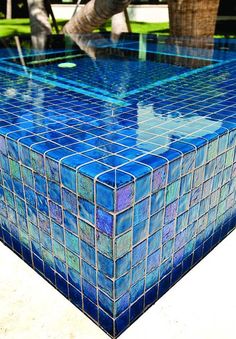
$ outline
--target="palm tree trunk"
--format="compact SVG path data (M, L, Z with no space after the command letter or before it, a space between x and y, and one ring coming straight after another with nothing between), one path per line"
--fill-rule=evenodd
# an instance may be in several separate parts
M114 15L121 12L126 9L129 4L131 0L90 0L77 14L73 16L69 22L63 27L63 32L67 34L89 33L104 23Z
M117 41L118 40L120 35L125 32L131 32L131 29L128 15L127 10L124 11L119 13L112 16L112 39L113 41Z
M171 35L177 37L212 37L214 34L217 15L219 4L219 0L169 0L168 6L169 8L170 30Z
M11 19L12 17L12 0L7 0L6 16L6 19Z
M31 33L34 37L35 36L42 34L46 34L46 35L51 33L51 26L49 22L47 13L45 9L44 2L44 0L27 0L28 4L30 20L31 29Z

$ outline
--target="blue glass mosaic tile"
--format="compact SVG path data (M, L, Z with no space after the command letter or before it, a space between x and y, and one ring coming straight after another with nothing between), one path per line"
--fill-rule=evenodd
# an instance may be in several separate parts
M177 47L172 40L153 36L125 35L115 44L106 36L83 37L98 55L92 60L82 47L71 41L71 50L67 49L63 36L48 37L47 48L43 51L30 50L28 38L22 39L22 56L11 40L0 42L0 240L9 247L108 334L116 338L236 227L236 202L236 40L216 40L205 48L188 47L188 40L183 39ZM73 68L62 68L69 61Z

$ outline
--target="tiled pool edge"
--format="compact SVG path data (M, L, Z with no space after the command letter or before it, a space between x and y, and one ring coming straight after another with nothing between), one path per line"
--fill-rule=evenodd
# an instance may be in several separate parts
M28 77L18 77L2 67L8 82L1 81L6 91L1 96L0 109L3 118L0 123L0 234L3 242L17 252L30 265L112 337L119 335L230 232L235 228L236 145L235 92L235 57L232 52L232 59L222 63L216 71L208 70L202 74L198 71L188 79L176 77L176 81L165 85L162 81L156 90L147 90L127 99L128 107L114 108L90 93L71 96L71 88L59 89L56 81L52 87L46 78L41 84L36 75L32 82L48 97L37 106L31 101L24 103L19 95L20 90L27 95ZM74 103L68 112L65 108L70 97ZM47 100L52 95L52 109L48 111ZM18 86L16 94L14 82L18 78L22 86ZM80 107L85 101L84 114L80 115ZM66 139L65 134L71 127L71 137ZM99 116L99 124L89 123ZM107 113L98 114L104 107ZM163 131L168 137L162 139ZM9 83L14 91L9 90Z
M159 282L152 287L148 288L145 295L138 297L132 304L131 308L129 309L130 315L133 314L133 319L129 319L129 321L126 327L127 327L149 307L160 297L177 281L186 273L206 254L220 241L235 227L235 218L233 214L233 208L231 205L230 207L231 220L229 215L225 216L224 217L224 213L219 215L219 220L218 225L219 229L216 228L214 233L212 234L213 229L209 230L211 235L206 239L201 235L198 245L190 256L185 257L181 264L181 270L178 265L172 270L168 273L163 273L163 275ZM11 242L12 240L13 250L18 251L23 252L23 258L29 265L34 267L38 271L42 270L46 269L45 274L52 274L50 266L47 267L47 264L44 268L45 263L42 262L38 256L34 255L33 258L33 262L29 262L32 260L31 255L31 251L24 247L21 242L17 241L17 234L13 224L10 228L3 225L3 218L1 221L4 242L12 249ZM137 204L135 205L134 197L137 186L137 180L141 179L144 182L141 186L142 191L144 189L145 175L140 177L142 178L134 177L133 185L136 185L132 194L131 200L128 202L121 201L120 204L122 205L117 205L114 199L114 205L118 210L120 209L121 211L116 212L116 216L124 212L128 209L134 205L136 206L140 203L147 199L151 200L151 196L146 193L146 195L142 196L143 192L140 191L141 197L137 199ZM235 171L236 167L235 162L235 146L232 145L232 139L230 149L225 146L225 150L222 154L226 156L226 153L229 152L227 156L228 167L228 172L226 171L224 175L224 180L223 184L226 185L228 184L228 193L230 192L230 186L229 181L227 181L228 176L227 175L230 171L232 174L232 178L235 182ZM217 152L219 147L218 143L219 139L217 139L217 151L214 145L210 142L205 145L205 161L207 158L209 162L206 161L205 164L209 163L214 160L220 156ZM104 320L102 322L96 323L100 326L112 337L111 331L109 332L108 328L106 328L109 323L110 317L106 312L103 312L102 318L100 318ZM187 157L186 169L187 173L183 173L187 175L191 171L195 171L195 167L190 167L193 166L192 160L196 161L196 151L193 152L195 158L189 157L189 160ZM113 224L112 231L108 229L101 229L101 233L105 234L106 236L109 235L114 238L117 231L118 224ZM164 184L163 181L159 187L160 181L155 182L156 187L154 190L154 194L160 192L163 188L163 186L165 190L167 186L167 175L165 175ZM116 319L116 325L121 322L124 323L127 319L127 311L123 310ZM224 162L227 157L222 157L220 162L218 158L218 161L217 165L218 167L216 174L222 173L220 169L224 168ZM153 232L149 231L147 237L143 238L134 245L137 247L142 243L146 241L142 239L149 239L152 236L158 232L151 231ZM112 251L112 255L109 254L112 260L114 265L114 269L117 269L115 262L114 252L115 248L115 244L113 239ZM82 195L84 200L84 195L88 194L90 191L87 186L87 190L82 193L77 187L78 196ZM122 236L131 232L132 231L125 229L127 230L122 230L118 237ZM94 192L97 192L96 187L96 180L89 179L92 180L90 185L94 185ZM151 176L149 181L149 185L153 186L153 180L154 170ZM156 270L158 265L155 264L149 273L152 274ZM144 260L147 261L147 252L148 248L146 243L146 248L144 256ZM12 172L14 169L14 165L10 170L10 174L14 177L17 173ZM70 300L75 303L76 306L80 308L80 305L78 304L78 300L76 301L69 297ZM106 249L102 248L100 253L106 256ZM163 223L160 229L163 234L163 226L172 220ZM125 252L121 255L118 253L117 259L122 258L122 255L126 256ZM16 161L11 157L7 153L9 161ZM208 173L209 177L207 180L212 178L211 173L208 168ZM65 286L62 286L61 292L65 294ZM120 298L120 296L114 298L114 301L122 298L122 293ZM213 152L208 159L209 156L207 152L211 150ZM62 278L62 282L64 279L57 272L58 279ZM105 210L107 214L111 214L111 210ZM176 166L178 167L174 166L175 169L181 166L178 162ZM122 329L118 334L113 336L118 336L125 329ZM226 224L222 221L228 218L229 219ZM95 229L98 229L98 226L95 220ZM119 278L113 280L115 284L120 278ZM174 218L177 218L177 212L175 212ZM195 180L202 180L199 176ZM100 206L103 208L98 210L104 210L105 206ZM104 226L100 223L99 227L101 228ZM163 263L167 263L168 259L163 261ZM151 252L150 257L156 252ZM140 305L145 305L144 310ZM172 239L176 233L172 233ZM172 179L170 183L176 182ZM125 183L121 188L127 186ZM235 187L232 183L231 189ZM138 259L137 266L138 266L140 262ZM227 135L227 141L228 139L229 133L225 135ZM187 189L183 185L182 186L183 189ZM137 217L142 220L142 216ZM170 268L170 262L169 264L169 268L167 267L168 271ZM160 176L157 176L158 180L160 179ZM217 188L217 179L215 185ZM163 204L164 208L166 207L164 202ZM137 213L143 212L143 209ZM44 275L42 271L39 274ZM149 213L148 220L151 216ZM83 312L87 311L82 308ZM207 190L205 193L207 198ZM155 203L153 207L155 211ZM134 227L137 223L133 223ZM156 250L155 246L152 250ZM58 290L60 286L56 286ZM86 313L91 317L91 314ZM160 167L155 170L161 169ZM175 173L174 169L172 174ZM128 184L130 186L130 180ZM235 194L233 191L231 194ZM166 199L166 196L162 198ZM231 198L231 204L233 201ZM204 229L200 231L206 231ZM128 250L130 252L130 246ZM186 154L189 155L191 152ZM42 168L40 170L42 173ZM4 172L2 168L2 173ZM225 201L223 199L222 203ZM156 296L158 292L158 297ZM113 334L114 329L112 329ZM179 158L182 160L182 157ZM78 175L75 177L78 178ZM117 197L117 194L114 195ZM131 217L134 218L134 215ZM150 228L150 225L147 227ZM10 234L8 233L10 230ZM18 252L18 256L20 253ZM146 274L146 267L145 272ZM33 169L36 170L36 168ZM89 216L86 217L89 218ZM170 231L173 232L173 230ZM96 239L95 242L96 245ZM131 247L132 250L132 244Z

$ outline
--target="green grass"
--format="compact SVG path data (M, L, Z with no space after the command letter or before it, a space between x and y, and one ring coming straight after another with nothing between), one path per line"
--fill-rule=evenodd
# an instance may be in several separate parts
M133 21L130 22L131 26L132 33L159 33L160 35L164 35L169 34L169 23L156 23L136 22L132 22ZM111 23L109 20L106 24L101 27L101 30L111 31Z
M13 19L9 20L5 19L0 19L0 37L4 37L8 36L24 34L30 34L30 26L29 19ZM133 33L156 33L160 35L169 35L169 23L155 23L135 22L131 22L131 28ZM236 37L235 33L235 29L233 24L229 22L218 22L217 24L215 37ZM101 27L100 31L111 31L111 23L109 20L106 24ZM67 20L59 19L58 18L57 23L60 31ZM55 33L55 28L52 32Z
M1 19L0 22L0 37L4 37L8 36L24 34L30 34L30 26L29 19L13 19L9 20L5 19ZM145 23L131 22L131 26L133 34L134 33L153 33L168 34L168 23ZM108 22L106 24L102 26L101 30L103 30L110 31L111 29L111 24L112 23ZM60 30L63 27L66 22L65 20L57 20L58 26Z
M29 19L0 19L0 37L5 37L15 35L26 34L30 34L30 23ZM58 26L60 30L64 25L66 21L64 20L57 20Z

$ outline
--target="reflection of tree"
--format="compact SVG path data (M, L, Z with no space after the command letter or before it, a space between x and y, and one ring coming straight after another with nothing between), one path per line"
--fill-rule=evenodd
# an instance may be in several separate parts
M77 34L75 35L70 35L70 38L76 43L78 47L86 53L92 60L95 71L94 79L97 78L100 83L104 85L104 87L117 95L122 95L126 93L127 89L127 85L130 81L132 74L131 70L128 63L126 62L127 58L125 58L125 52L118 48L116 50L114 43L111 48L111 41L98 34ZM108 66L108 62L105 62L114 59L118 59L118 62L121 62L123 67L122 73L117 73L117 77L116 81L110 81L111 77L109 72L114 72L114 69L111 70Z
M44 0L27 0L28 4L30 20L31 30L32 42L35 49L40 49L38 50L44 49L45 45L46 36L51 33L52 30L44 4Z
M212 63L211 60L213 56L214 50L214 39L210 37L206 38L202 37L196 38L188 37L190 38L180 37L171 37L166 40L167 43L171 45L176 56L173 59L174 64L186 67L193 68L198 68L206 66ZM186 58L182 57L182 55L187 55L190 57Z

